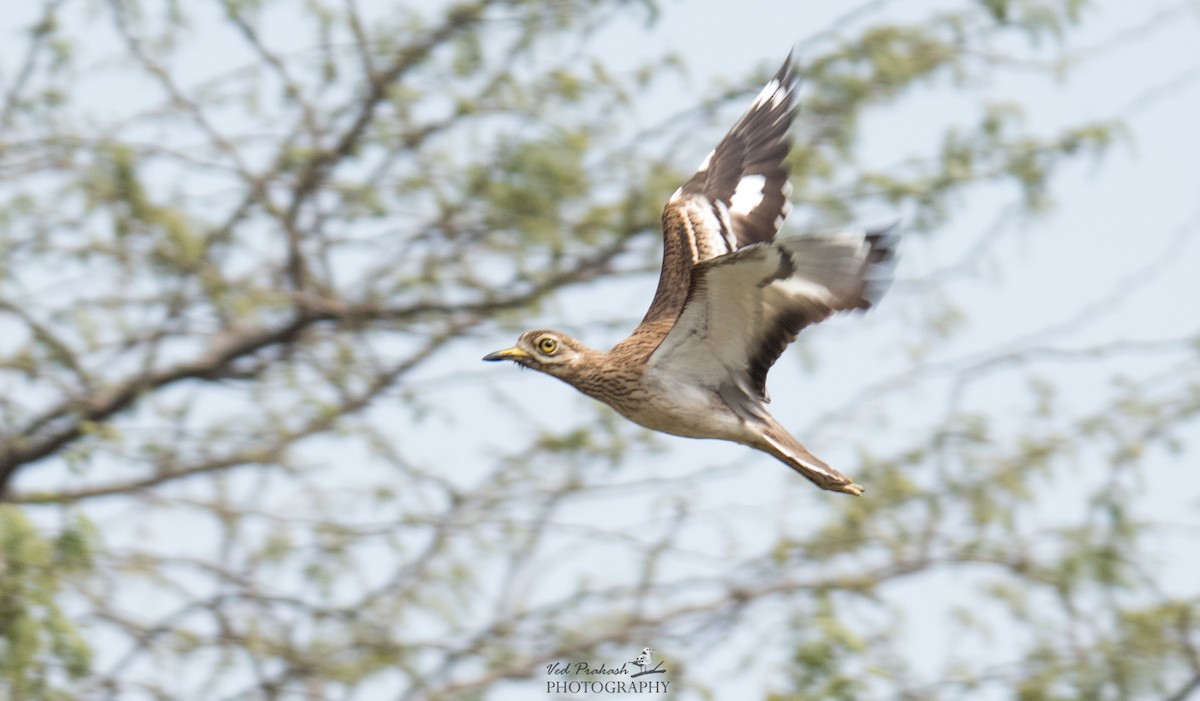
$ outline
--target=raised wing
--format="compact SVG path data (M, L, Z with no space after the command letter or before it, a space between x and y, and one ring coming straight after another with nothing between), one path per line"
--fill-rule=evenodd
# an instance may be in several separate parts
M870 308L890 285L895 236L891 235L893 227L875 231L853 230L752 245L729 255L701 263L692 271L690 291L678 320L649 359L648 371L717 391L735 411L752 413L759 401L768 401L764 384L770 368L803 327L820 322L837 311Z
M760 93L747 111L702 163L696 173L673 194L663 211L664 247L663 263L655 298L642 322L643 326L662 320L675 321L687 297L692 268L701 262L730 253L751 244L773 240L789 211L790 168L783 163L790 149L787 133L795 114L793 103L797 80L790 53L783 65Z

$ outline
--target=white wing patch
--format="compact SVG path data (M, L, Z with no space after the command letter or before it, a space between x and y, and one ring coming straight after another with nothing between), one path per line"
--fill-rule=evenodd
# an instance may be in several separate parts
M819 283L799 277L792 277L787 279L774 282L769 286L782 293L786 299L803 298L809 298L830 306L836 303L835 297L828 287Z
M729 209L724 202L718 200L713 206L719 221L719 230L727 245L727 252L732 252L738 249L737 241L735 232L734 232Z
M793 192L793 186L789 180L785 180L782 185L781 191L783 196L783 200L780 213L773 222L774 229L778 232L782 227L785 220L792 210L792 205L790 199Z
M779 107L787 99L789 91L786 87L784 89L777 91L772 98L772 107Z
M751 174L741 178L734 193L730 199L731 211L736 214L747 215L755 209L762 201L764 197L764 189L766 185L766 177L761 174Z
M786 97L788 92L787 89L780 90L780 82L776 79L772 79L766 85L756 98L751 109L765 103L770 99L773 105L778 106Z

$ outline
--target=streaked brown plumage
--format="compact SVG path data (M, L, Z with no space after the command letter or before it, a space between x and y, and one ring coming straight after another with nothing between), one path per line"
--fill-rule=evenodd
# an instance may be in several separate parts
M730 440L767 452L822 488L857 495L864 489L804 449L767 411L766 374L801 329L841 310L867 309L878 300L889 283L895 238L888 229L874 231L854 230L775 241L775 236L789 211L789 167L783 162L791 148L786 133L796 113L793 107L796 79L790 55L748 110L683 186L672 195L663 212L664 252L659 284L648 312L632 334L607 352L591 349L559 331L541 330L524 333L514 347L487 355L484 360L509 360L557 377L645 427L681 436Z

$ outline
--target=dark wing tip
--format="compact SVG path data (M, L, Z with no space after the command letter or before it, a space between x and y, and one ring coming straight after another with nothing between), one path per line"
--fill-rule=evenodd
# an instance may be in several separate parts
M890 259L894 258L896 249L901 238L899 229L901 221L897 219L888 224L881 226L865 228L865 237L872 248L872 252L877 252L881 256L880 260Z
M790 210L790 166L784 163L792 146L787 134L796 113L794 103L799 79L791 51L786 60L758 94L749 108L733 126L692 177L680 189L676 196L701 195L714 204L719 203L728 213L728 223L739 247L773 239Z
M865 229L865 239L870 248L866 262L867 266L863 274L864 286L860 308L865 310L871 308L881 300L892 284L897 260L897 251L901 238L899 219L884 226Z

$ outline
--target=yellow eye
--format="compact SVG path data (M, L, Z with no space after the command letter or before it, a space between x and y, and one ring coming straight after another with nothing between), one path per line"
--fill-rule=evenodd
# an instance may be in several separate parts
M538 347L541 352L548 355L552 354L557 350L558 344L557 340L551 337L544 337L538 341Z

